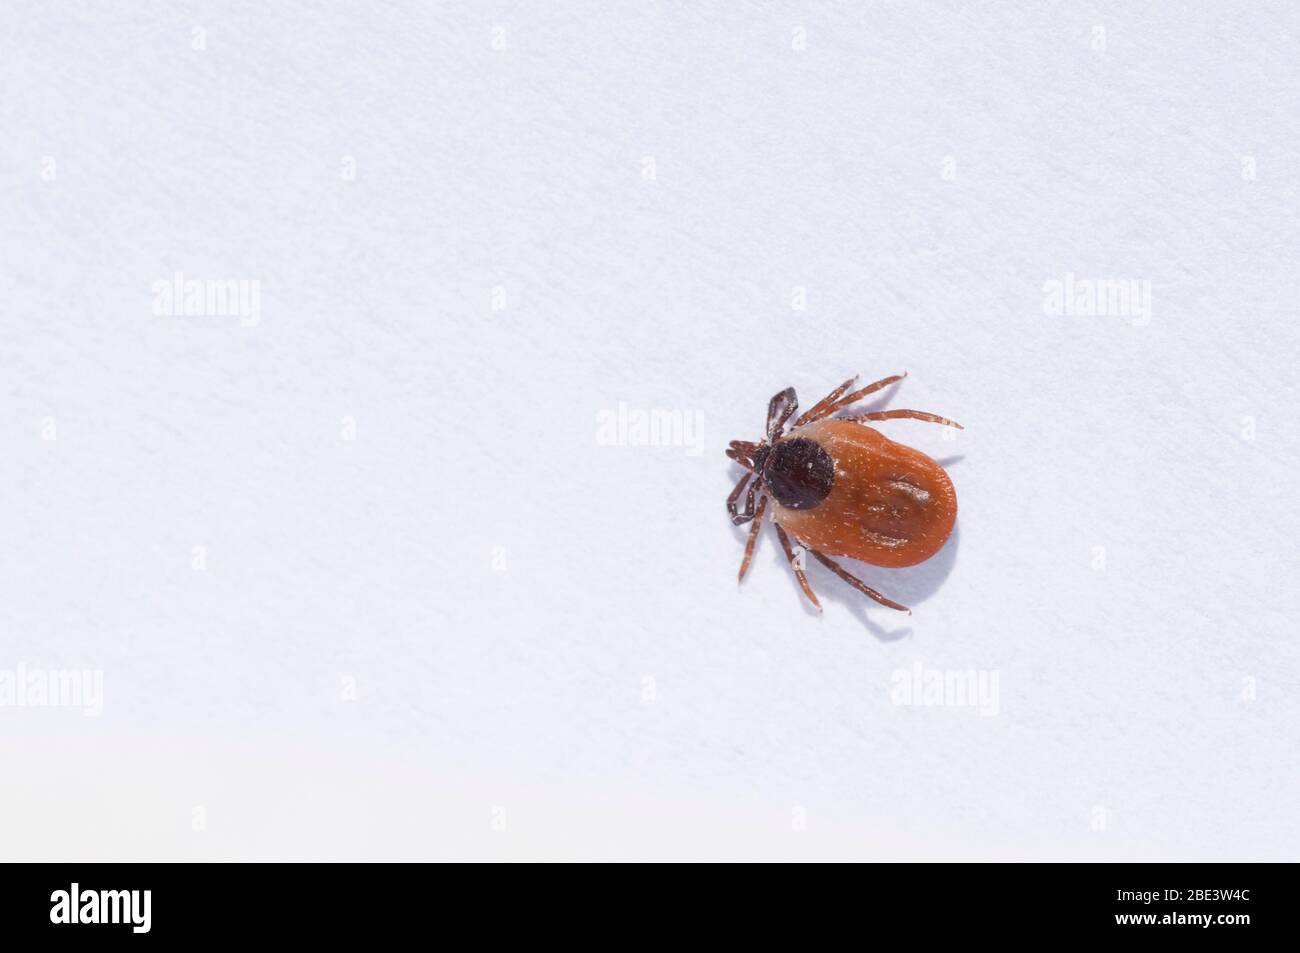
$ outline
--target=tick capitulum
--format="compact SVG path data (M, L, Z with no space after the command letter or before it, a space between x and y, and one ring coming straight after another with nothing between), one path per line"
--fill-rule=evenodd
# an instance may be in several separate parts
M738 576L744 580L770 498L777 535L802 590L815 607L820 608L791 539L830 570L879 604L902 611L911 611L864 584L828 556L843 556L890 568L910 566L932 557L950 536L957 510L954 487L941 465L923 453L888 439L865 422L909 418L961 428L956 422L930 413L899 409L844 416L833 416L873 393L904 379L898 374L850 392L857 378L849 379L791 423L799 405L793 387L782 391L769 401L765 438L758 442L732 441L725 453L747 470L726 500L728 513L736 525L752 522Z

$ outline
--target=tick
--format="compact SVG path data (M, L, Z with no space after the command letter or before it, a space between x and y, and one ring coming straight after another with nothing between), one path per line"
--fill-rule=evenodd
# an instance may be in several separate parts
M906 374L892 376L850 392L857 379L851 378L790 423L799 406L794 388L786 388L769 401L765 439L758 442L732 440L725 454L747 470L726 500L727 511L736 526L752 521L738 577L743 581L751 561L769 498L778 537L804 595L821 610L791 540L845 581L881 605L910 613L908 608L889 599L843 569L830 556L847 557L890 569L911 566L933 557L950 536L957 513L956 493L946 471L928 455L889 439L865 422L909 418L960 428L956 422L930 413L903 409L834 416L867 396L905 378Z

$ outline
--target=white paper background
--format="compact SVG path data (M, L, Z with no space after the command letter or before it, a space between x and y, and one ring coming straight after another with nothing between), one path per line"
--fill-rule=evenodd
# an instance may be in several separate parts
M467 857L1296 858L1300 845L1296 539L1300 14L1292 3L459 4L5 4L0 13L1 378L0 670L101 669L105 710L0 706L0 851L21 858ZM943 413L967 425L953 442L927 423L884 423L887 434L950 462L961 505L957 536L930 564L896 573L856 565L867 581L916 609L908 618L871 605L816 566L824 618L806 610L769 529L744 589L734 586L742 539L721 507L736 472L720 453L729 438L757 439L770 394L794 384L807 405L852 372L871 380L905 369L911 377L886 403ZM174 275L260 282L260 319L155 316L152 286ZM997 712L894 704L891 675L913 667L998 674ZM1151 317L1046 315L1044 283L1065 277L1149 281ZM698 418L701 446L604 446L596 416L620 405Z

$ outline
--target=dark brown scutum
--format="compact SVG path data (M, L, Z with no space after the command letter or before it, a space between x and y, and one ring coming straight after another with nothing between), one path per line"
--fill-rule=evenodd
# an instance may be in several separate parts
M834 464L828 453L815 441L801 438L779 441L761 461L763 479L771 493L782 506L800 510L814 508L830 494L834 478Z

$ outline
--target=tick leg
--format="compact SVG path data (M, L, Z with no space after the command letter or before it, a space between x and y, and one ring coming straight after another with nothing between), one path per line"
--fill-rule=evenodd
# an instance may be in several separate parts
M773 396L769 403L766 434L768 442L774 442L776 438L780 436L786 423L797 409L798 403L794 387L789 387Z
M849 584L880 604L893 609L910 613L910 609L885 597L846 571L835 562L822 554L812 550L808 550L816 559Z
M752 525L747 541L742 562L738 576L738 582L743 581L749 567L762 523L762 517L766 503L766 495L758 498L757 508L754 512Z
M812 420L819 419L827 413L827 408L833 405L857 380L856 375L843 383L802 415L795 422L793 426L797 427Z
M882 379L844 396L837 400L816 419L820 419L841 410L886 387L903 380L907 376L905 374L895 375Z
M755 514L755 489L751 482L751 473L745 473L728 497L726 502L728 514L735 525L741 525L753 519ZM738 509L738 502L747 485L750 487L744 512Z
M793 571L804 593L812 604L820 611L822 607L810 586L805 573L797 560L788 536L780 524L776 523L776 529L780 542L791 565Z
M958 422L930 413L904 409L897 409L863 414L840 418L858 422L870 420L914 419L936 423L960 429L964 429Z

